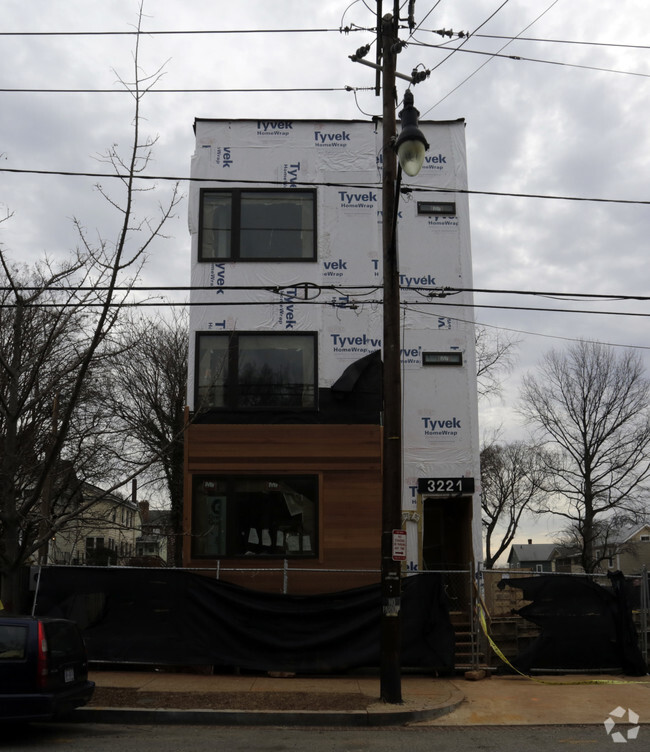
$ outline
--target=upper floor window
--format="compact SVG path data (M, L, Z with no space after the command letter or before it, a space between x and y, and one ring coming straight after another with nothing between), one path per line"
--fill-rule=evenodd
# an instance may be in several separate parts
M225 190L201 189L200 197L199 261L229 260L234 261L312 261L316 259L315 206L315 191L294 189L266 190L234 189Z
M316 405L316 335L311 333L226 333L198 332L197 337L197 366L196 391L199 409L212 408L235 409L265 408L286 409L314 409Z

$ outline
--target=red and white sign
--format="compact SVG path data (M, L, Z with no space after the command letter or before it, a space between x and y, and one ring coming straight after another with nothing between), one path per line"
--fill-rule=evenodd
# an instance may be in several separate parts
M405 530L397 529L392 530L392 561L406 561L407 545L407 534Z

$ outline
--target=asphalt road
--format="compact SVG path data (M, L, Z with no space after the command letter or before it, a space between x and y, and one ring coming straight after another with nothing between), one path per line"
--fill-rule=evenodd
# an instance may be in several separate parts
M490 727L475 726L438 728L424 727L346 729L342 728L296 729L195 726L127 726L71 723L60 723L15 727L0 727L0 749L18 752L52 752L58 749L67 752L214 752L219 749L225 752L290 752L294 750L313 752L462 752L482 750L504 752L535 752L578 749L584 745L592 752L612 749L613 742L602 726ZM638 738L629 742L628 751L647 749L650 738L650 726L641 726Z

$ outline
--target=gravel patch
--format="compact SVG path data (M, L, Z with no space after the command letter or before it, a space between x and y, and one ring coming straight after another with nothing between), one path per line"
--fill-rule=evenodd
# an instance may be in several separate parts
M133 689L96 687L89 707L140 708L237 710L338 711L352 711L365 710L377 699L358 693L315 693L254 691L250 692L212 692L208 693L186 692L150 692Z

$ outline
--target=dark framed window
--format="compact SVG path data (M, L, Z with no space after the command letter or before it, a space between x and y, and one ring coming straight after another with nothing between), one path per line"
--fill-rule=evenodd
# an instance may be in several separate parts
M199 261L229 260L234 261L313 261L316 257L316 207L314 190L285 189L256 190L235 188L227 190L202 189L200 193Z
M319 480L317 475L293 475L262 474L258 475L202 475L193 477L192 514L192 558L247 557L256 556L315 557L318 553L318 508Z
M310 410L316 408L316 352L316 335L312 333L226 333L198 332L197 336L196 355L196 393L199 409L299 409Z
M455 202L443 202L421 201L417 201L417 211L418 215L454 216L457 214Z
M463 366L463 361L462 352L458 351L447 351L443 352L422 352L422 362L423 366Z

